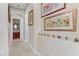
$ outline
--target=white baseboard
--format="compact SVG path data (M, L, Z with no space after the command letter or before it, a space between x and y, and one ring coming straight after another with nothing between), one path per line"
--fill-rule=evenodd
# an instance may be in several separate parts
M34 52L35 53L39 56L42 56L42 54L38 52L35 48L33 48L31 44L26 40L25 42L28 43L28 44Z

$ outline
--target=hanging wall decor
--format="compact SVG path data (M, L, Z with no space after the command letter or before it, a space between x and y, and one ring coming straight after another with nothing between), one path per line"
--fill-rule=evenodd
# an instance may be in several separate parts
M50 14L54 13L66 8L66 4L64 3L42 3L41 6L41 11L42 17L46 16Z
M33 25L33 10L31 10L28 14L28 23L29 25Z
M73 10L68 12L55 15L44 19L44 29L47 31L76 31L76 24L77 20L76 22L77 18L77 9L75 9Z
M10 9L10 5L8 5L8 21L10 24L11 20L11 14Z

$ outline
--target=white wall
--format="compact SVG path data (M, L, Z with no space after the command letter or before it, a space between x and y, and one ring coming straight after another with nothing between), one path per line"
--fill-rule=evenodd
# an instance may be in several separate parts
M36 25L30 26L29 27L29 32L30 36L29 34L29 39L31 42L32 43L36 43L34 44L38 52L39 52L43 55L79 55L79 43L72 42L75 41L73 39L77 37L79 40L79 29L78 31L79 26L78 25L79 21L78 20L79 14L77 14L77 31L76 32L62 31L45 31L44 28L44 20L45 16L44 18L41 18L41 5L39 4L33 4L32 7L28 7L26 11L27 11L27 15L31 8L32 9L33 7L34 13L34 24ZM66 9L65 9L61 11L56 13L60 13L63 12L61 13L72 10L73 8L77 8L77 13L79 13L79 7L78 6L79 4L74 4L76 3L72 4L65 4L67 5ZM48 37L46 35L46 37L38 35L38 33L40 33L44 34L44 33L48 34L53 35L53 34L57 36L59 35L62 37L59 41L57 37L56 38ZM66 35L67 36L70 38L67 40L65 40ZM47 17L48 17L52 15L53 17L53 14L52 14L48 16ZM31 36L34 35L35 32L35 36ZM54 14L56 14L55 12ZM33 38L34 37L36 38Z
M0 55L8 55L8 4L7 3L3 4L5 3L1 4L0 5Z
M26 13L25 26L25 31L26 35L25 33L25 39L33 46L31 47L35 48L35 21L34 23L35 17L33 20L33 25L30 25L29 27L28 22L28 13L33 9L34 9L33 5L31 4L30 3L26 9ZM29 37L30 38L27 37L28 35ZM34 11L33 10L33 12L34 12ZM28 29L28 30L27 31L27 29ZM28 39L29 40L27 40L27 39Z
M13 18L20 19L20 39L23 40L24 40L24 23L25 15L24 10L17 9L13 8L11 8L11 40L13 37L13 20L12 22Z
M24 25L25 23L24 28L25 26L24 30L25 29L24 31L25 35L25 42L29 42L29 31L28 20L28 15L26 13L25 16Z
M70 31L72 32L66 31L45 31L44 28L44 20L45 16L44 18L40 18L41 14L41 12L40 13L38 12L39 15L36 17L38 18L37 23L37 33L41 33L45 34L44 33L52 35L54 34L56 37L55 38L51 37L48 37L40 36L37 34L37 43L36 41L37 45L36 43L37 47L37 50L44 55L79 55L79 44L78 44L74 42L74 38L76 38L76 36L79 40L79 32L78 27L79 29L78 25L79 21L78 21L77 26L77 32L74 32ZM72 9L77 8L77 13L79 13L79 7L76 6L79 5L79 4L66 4L66 9L65 9L61 11L56 13L61 13L72 10ZM40 12L41 10L40 5L41 4L36 4L39 5L35 8L38 9ZM59 34L61 37L61 38L59 41L57 37ZM66 41L65 39L66 35L69 39ZM79 14L77 14L78 16L77 15L77 20L78 20ZM54 15L53 13L52 16Z

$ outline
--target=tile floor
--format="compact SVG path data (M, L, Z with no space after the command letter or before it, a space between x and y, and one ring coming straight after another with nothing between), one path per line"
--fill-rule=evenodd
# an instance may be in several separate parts
M14 40L11 44L9 51L9 55L12 56L37 56L36 52L35 54L34 52L28 44L29 43L26 43L22 41L18 40Z

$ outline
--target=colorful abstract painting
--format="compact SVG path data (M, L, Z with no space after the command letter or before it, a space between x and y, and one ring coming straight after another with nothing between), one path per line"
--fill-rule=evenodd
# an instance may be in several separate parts
M57 12L65 8L66 8L66 4L64 3L42 3L41 5L42 13L42 17L46 16L53 13Z
M76 19L75 15L76 16L76 14L74 14L74 12L68 12L66 13L60 14L50 17L44 19L44 26L45 30L73 30L74 29L76 25L74 27L74 25L76 21L75 17ZM74 20L75 18L75 22ZM76 13L76 12L75 12L75 13Z

